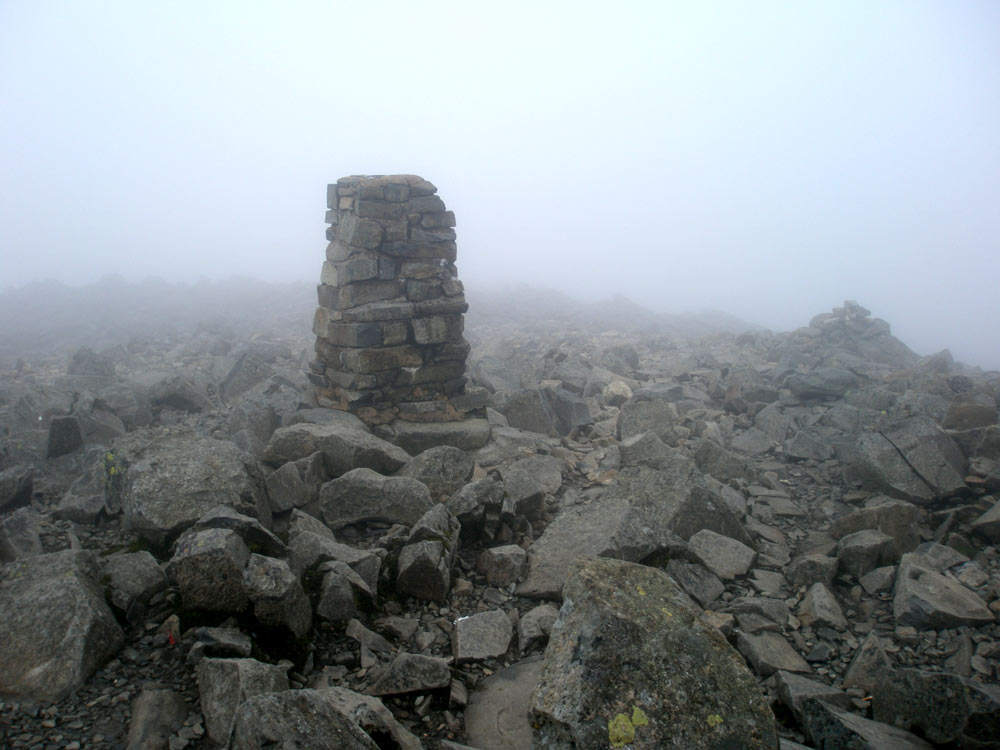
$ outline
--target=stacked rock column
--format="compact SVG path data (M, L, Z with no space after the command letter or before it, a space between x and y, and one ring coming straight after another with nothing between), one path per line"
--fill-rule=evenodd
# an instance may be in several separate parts
M455 217L438 196L434 185L416 175L345 177L328 186L327 246L313 328L317 337L315 358L310 373L322 405L352 411L369 423L383 423L398 418L420 421L449 421L463 418L464 414L452 401L465 390L465 361L470 347L463 337L463 314L467 309L462 283L457 279Z

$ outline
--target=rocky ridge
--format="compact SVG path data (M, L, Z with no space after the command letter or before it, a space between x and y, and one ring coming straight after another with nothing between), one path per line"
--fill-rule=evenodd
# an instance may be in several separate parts
M24 361L0 383L0 609L0 738L11 747L259 747L270 738L306 737L322 714L328 743L341 747L581 747L724 747L736 737L754 747L996 747L1000 717L1000 503L1000 427L996 426L1000 377L955 363L946 352L919 358L858 304L849 303L790 333L716 334L698 341L633 329L565 330L560 323L468 321L470 379L489 393L490 440L481 448L408 443L341 412L317 408L304 373L310 333L291 326L237 340L209 329L187 339L145 339L56 359ZM683 718L660 714L656 706L703 695ZM679 668L687 652L704 656ZM62 602L79 602L69 619Z

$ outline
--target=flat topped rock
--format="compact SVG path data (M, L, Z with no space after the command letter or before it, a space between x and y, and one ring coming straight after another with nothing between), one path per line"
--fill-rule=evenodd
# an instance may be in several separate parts
M476 450L486 445L490 440L491 428L486 419L466 419L461 421L449 422L410 422L398 420L392 424L393 433L392 442L399 446L411 454L417 454L435 446L451 446L466 451Z
M574 564L564 589L564 603L550 636L542 671L531 701L536 746L560 750L606 747L657 748L682 747L694 750L721 750L734 747L772 750L779 744L773 716L747 666L718 630L700 621L698 609L662 570L604 558L586 557Z
M529 717L530 696L538 681L542 668L542 657L535 657L510 666L486 678L470 696L465 713L466 738L470 746L484 750L522 750L531 747L533 733Z

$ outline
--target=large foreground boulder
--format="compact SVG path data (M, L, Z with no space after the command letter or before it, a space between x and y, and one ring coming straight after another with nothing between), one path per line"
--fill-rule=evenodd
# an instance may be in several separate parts
M106 462L107 482L106 498L111 512L123 511L125 524L155 545L163 547L217 505L229 506L238 512L269 523L270 511L260 479L251 473L255 471L254 460L231 442L183 433L166 435L138 445L131 441L120 450L117 444L108 455Z
M57 701L78 687L122 647L124 635L105 602L103 589L100 583L102 572L95 556L89 552L68 550L29 558L4 565L0 572L0 694L10 694L40 701Z
M263 457L265 463L282 464L304 458L321 450L325 456L330 475L337 476L356 468L367 468L382 473L392 473L401 468L411 457L406 451L370 433L339 421L324 424L300 423L276 429L268 442Z
M551 750L604 747L713 749L734 748L778 748L778 739L773 715L755 680L740 657L716 629L699 621L696 609L665 573L653 568L602 558L585 558L574 565L564 589L564 603L551 634L539 683L532 695L532 715L536 726L534 746Z
M234 750L268 750L272 748L295 748L299 750L327 750L334 747L340 750L378 750L378 746L353 720L343 713L334 698L325 696L322 691L307 689L267 693L255 696L243 702L236 713L235 722L230 748Z

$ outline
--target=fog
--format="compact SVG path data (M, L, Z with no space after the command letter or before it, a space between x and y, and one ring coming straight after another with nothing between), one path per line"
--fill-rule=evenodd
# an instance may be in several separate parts
M324 254L325 185L346 174L417 173L432 181L458 220L458 269L474 306L476 288L524 282L590 299L620 294L660 312L719 309L776 330L790 330L847 299L858 299L919 354L944 349L970 364L1000 369L1000 5L994 2L621 2L466 3L410 2L8 2L0 5L0 291L45 278L80 285L112 273L137 281L153 275L172 282L245 276L282 282L317 279Z

